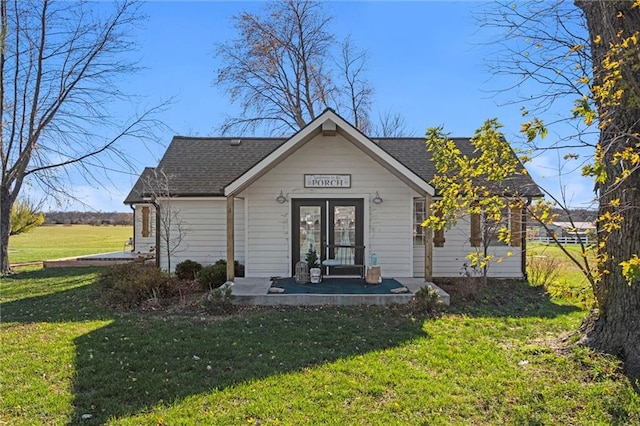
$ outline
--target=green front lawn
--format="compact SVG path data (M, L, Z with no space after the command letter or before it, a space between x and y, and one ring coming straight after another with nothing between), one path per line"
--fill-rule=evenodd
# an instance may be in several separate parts
M133 228L129 226L52 225L38 227L26 233L11 237L9 243L9 263L36 262L46 260L118 251L125 250L124 244L133 234Z
M198 310L117 312L97 303L98 294L92 283L97 270L77 269L51 270L34 269L2 280L0 295L2 314L1 335L0 424L221 424L358 424L640 424L640 400L615 359L578 348L565 349L558 337L578 327L586 311L547 299L542 290L522 283L498 284L473 301L461 301L438 319L413 315L406 307L335 307L287 309L246 308L233 315L217 317Z

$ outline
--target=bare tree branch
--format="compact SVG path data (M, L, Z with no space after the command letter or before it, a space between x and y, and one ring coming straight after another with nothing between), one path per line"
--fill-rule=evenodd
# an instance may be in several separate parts
M346 94L346 107L350 114L353 125L363 133L367 134L372 130L372 126L369 116L369 112L371 108L373 90L365 75L367 62L369 55L366 51L358 51L348 36L342 43L340 55L337 65L342 75L344 82L342 92Z
M120 76L131 74L139 68L127 58L135 47L131 31L141 19L138 3L128 0L114 2L112 9L86 1L62 2L51 0L2 0L1 4L0 101L2 112L2 131L0 135L0 157L2 161L2 172L0 184L0 268L3 273L8 270L9 212L27 179L41 186L48 195L55 197L65 193L64 186L73 170L79 171L84 178L99 184L106 179L95 174L101 168L105 172L107 163L114 161L121 167L128 168L132 163L118 148L125 139L154 140L153 129L161 125L154 117L167 103L148 109L124 126L115 119L109 109L115 102L136 100L121 92L117 85Z

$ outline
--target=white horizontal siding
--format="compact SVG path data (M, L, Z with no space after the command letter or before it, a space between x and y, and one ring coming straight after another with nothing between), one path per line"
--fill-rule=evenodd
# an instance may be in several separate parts
M445 242L444 247L433 247L433 277L458 277L463 276L465 272L464 265L469 263L467 255L476 250L469 245L469 232L470 226L468 218L462 218L454 228L445 232ZM488 276L500 278L522 278L521 263L521 247L493 246L489 248L489 253L503 260L499 262L495 260L489 263ZM424 246L415 245L414 250L414 275L424 277ZM511 252L511 256L506 255Z
M320 135L309 142L253 183L244 193L248 204L247 231L247 276L285 276L291 274L291 199L296 198L364 198L364 242L367 248L366 259L372 251L376 253L384 276L412 276L412 266L411 228L407 222L411 217L412 190L404 183L341 136L324 137ZM351 188L304 188L304 174L351 174ZM289 201L280 204L274 200L282 190ZM383 201L380 205L371 203L377 190Z
M149 253L152 247L155 247L156 241L155 230L156 226L155 209L153 205L149 204L138 204L134 206L134 227L135 231L134 238L134 244L133 251L140 254L144 254ZM145 237L142 236L142 207L149 207L149 217L150 231L149 236Z
M183 229L183 238L173 253L171 261L171 269L174 269L177 264L188 259L207 265L215 263L218 259L226 259L226 199L222 198L218 200L186 200L174 199L170 201L172 210L178 212L180 222ZM244 201L237 199L234 206L235 258L242 264L245 260L244 255L245 251L244 242ZM166 241L161 237L160 266L167 269ZM177 226L171 228L172 235L178 235Z

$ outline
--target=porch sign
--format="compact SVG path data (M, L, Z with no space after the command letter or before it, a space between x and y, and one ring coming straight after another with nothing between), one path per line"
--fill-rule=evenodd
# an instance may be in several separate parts
M349 174L340 175L326 174L305 174L304 177L305 181L304 184L305 188L351 188L351 175Z

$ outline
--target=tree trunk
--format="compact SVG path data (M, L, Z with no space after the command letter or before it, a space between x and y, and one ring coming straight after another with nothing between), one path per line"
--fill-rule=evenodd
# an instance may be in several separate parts
M615 181L623 173L624 161L614 156L627 148L640 152L640 106L640 93L636 90L640 82L640 72L638 68L640 45L632 44L627 48L635 50L632 60L622 66L623 77L614 89L621 89L625 91L619 104L615 105L595 97L601 124L599 147L603 152L601 162L606 174L605 180L599 184L599 211L598 232L599 240L606 242L598 251L604 260L599 266L602 278L594 289L598 309L585 325L586 334L583 342L596 349L619 356L625 362L625 371L630 378L640 378L640 282L628 283L622 274L620 262L631 258L632 254L640 254L640 171L636 170L620 182ZM585 15L591 40L594 86L602 86L606 78L611 76L602 64L611 46L621 42L620 37L629 37L640 29L640 8L631 9L632 2L622 1L576 1L576 5L582 9ZM619 229L607 230L601 216L619 213L623 216Z
M11 209L14 201L11 198L10 192L7 187L2 186L0 189L0 275L5 275L12 272L9 266L8 251L8 247L10 232L10 223Z

